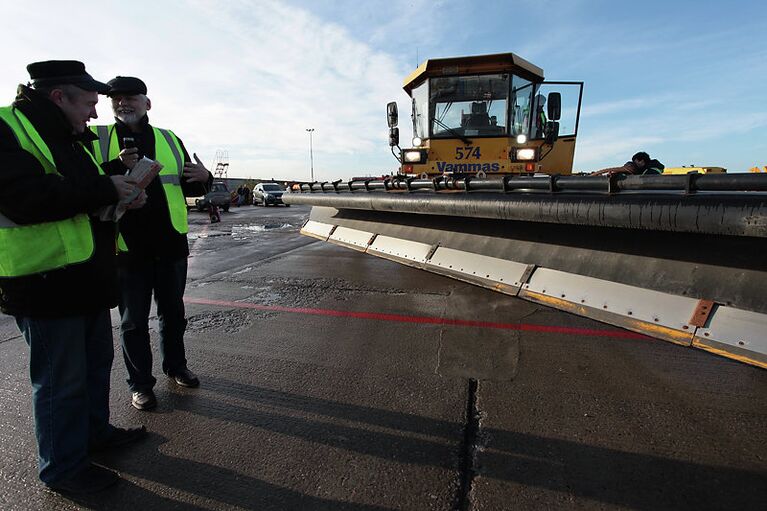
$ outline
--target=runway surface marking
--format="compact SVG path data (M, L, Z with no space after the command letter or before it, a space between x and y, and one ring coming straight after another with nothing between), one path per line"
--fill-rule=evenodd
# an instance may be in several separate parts
M210 305L232 308L247 309L298 314L373 320L404 323L431 324L479 328L485 328L576 335L606 337L626 339L651 339L644 335L619 329L595 329L541 325L522 323L503 323L421 316L414 316L369 312L344 311L340 310L262 305L244 302L237 302L199 298L185 297L184 301L191 304Z

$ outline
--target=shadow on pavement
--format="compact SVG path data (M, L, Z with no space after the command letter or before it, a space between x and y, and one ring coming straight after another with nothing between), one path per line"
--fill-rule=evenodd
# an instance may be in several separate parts
M485 477L640 510L721 508L740 509L757 508L767 500L767 472L705 464L539 436L495 429L483 429L482 434L487 440L487 448L479 454L478 476ZM194 414L200 414L226 422L231 421L320 444L403 463L428 465L456 469L457 445L463 438L463 425L401 413L313 398L249 385L206 375L206 389L269 407L269 412L198 397L179 396L172 406ZM444 442L413 437L395 432L387 433L346 425L333 424L274 412L274 406L314 414L448 440Z
M548 489L602 502L640 510L677 509L756 509L767 503L767 472L752 471L744 469L709 465L652 455L635 453L509 431L489 430L489 448L480 455L480 475L515 482L522 485Z
M46 508L51 509L58 509L62 507L62 501L73 503L83 509L98 511L107 511L129 509L192 511L198 511L207 510L207 507L201 507L169 498L164 497L124 479L111 489L87 496L62 496L50 493L46 497Z
M215 392L263 405L280 407L298 411L374 425L404 431L441 437L452 440L463 434L464 424L435 419L399 412L394 412L377 408L348 404L325 399L312 397L245 384L214 376L205 376L205 388Z
M224 507L235 506L239 508L264 510L268 509L357 510L377 510L388 509L382 507L350 503L314 497L265 482L221 467L166 455L160 452L160 446L169 439L156 434L150 434L148 439L128 452L111 454L100 458L95 461L122 473L150 481L171 489L166 492L172 495L176 490L196 496L207 501L199 507L166 497L137 486L129 481L123 481L115 488L90 499L83 499L80 505L91 505L93 509L172 509L187 510L210 509L211 503L217 503Z

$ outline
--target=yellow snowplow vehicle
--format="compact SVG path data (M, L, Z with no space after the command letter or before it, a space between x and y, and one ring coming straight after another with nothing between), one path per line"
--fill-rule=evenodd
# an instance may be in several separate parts
M545 82L542 69L512 53L426 60L405 80L404 88L412 100L413 146L399 150L398 112L396 103L387 104L388 121L390 130L390 146L398 148L402 174L420 176L447 175L451 176L536 173L571 174L582 98L583 82Z
M401 175L380 179L298 183L282 197L285 203L314 206L301 231L304 235L618 326L680 345L704 350L767 369L767 265L767 174L758 173L725 174L712 168L686 169L680 174L588 176L571 174L580 107L582 83L546 84L539 68L510 53L500 55L429 60L405 81L413 102L414 146L400 151ZM392 152L399 146L396 104L388 107Z
M688 174L695 173L705 174L722 173L726 173L727 169L720 167L706 167L691 166L687 167L681 167L665 168L661 174L668 175Z

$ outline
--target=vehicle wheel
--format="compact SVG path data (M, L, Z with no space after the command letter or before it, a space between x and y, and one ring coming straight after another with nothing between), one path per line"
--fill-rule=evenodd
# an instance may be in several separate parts
M284 204L285 207L290 207L290 204Z
M202 212L205 210L205 207L202 201L198 200L197 199L196 204L197 211Z
M227 203L227 205L223 206L223 211L225 212L229 212L230 207Z

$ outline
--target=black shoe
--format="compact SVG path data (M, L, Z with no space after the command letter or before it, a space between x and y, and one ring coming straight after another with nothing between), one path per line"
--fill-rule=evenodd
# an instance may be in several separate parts
M199 386L199 380L197 376L187 368L172 373L168 376L176 382L179 386L186 387L195 388Z
M157 405L157 401L154 392L150 389L151 390L132 392L132 405L136 408L140 410L149 410L154 409Z
M47 484L46 488L58 493L71 494L87 494L99 492L113 485L119 481L120 477L116 472L94 464L90 464L74 475L58 483L51 484Z
M144 438L147 436L146 426L142 426L134 428L126 428L112 427L112 433L105 439L101 441L93 443L90 447L89 452L96 452L119 447L135 442Z

